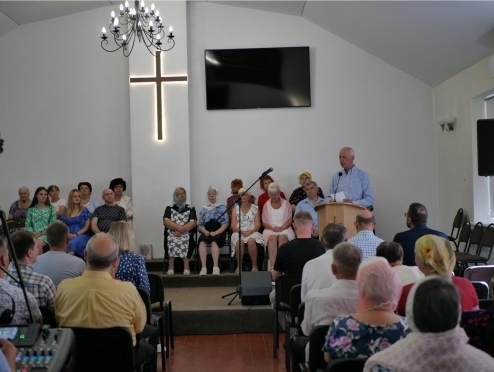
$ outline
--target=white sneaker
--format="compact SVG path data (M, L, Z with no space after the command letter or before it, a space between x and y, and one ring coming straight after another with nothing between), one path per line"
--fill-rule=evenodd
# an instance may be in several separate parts
M207 274L207 268L202 268L199 274L201 276L206 276Z
M174 275L174 270L168 270L167 273L167 275Z
M220 271L219 267L213 267L213 271L212 274L218 276L216 275L220 275Z

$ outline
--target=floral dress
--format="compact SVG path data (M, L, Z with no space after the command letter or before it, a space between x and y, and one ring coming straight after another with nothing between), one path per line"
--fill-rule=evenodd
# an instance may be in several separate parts
M302 186L299 187L293 191L289 199L289 203L295 205L296 205L302 200L307 198L307 194ZM322 198L324 198L324 196L321 188L319 186L318 189L318 196Z
M378 352L387 348L399 340L406 337L411 332L404 318L394 323L382 326L380 325L372 325L358 321L350 315L339 315L330 326L326 338L323 351L329 353L332 360L343 358L367 358Z
M47 205L41 210L36 206L29 208L27 213L25 226L25 230L35 233L39 233L47 229L50 224L57 221L56 212L54 207L50 205ZM47 242L45 234L39 238L45 242Z
M256 215L258 212L258 207L252 204L250 210L245 214L241 212L240 220L241 224L241 230L244 231L251 230L254 228ZM264 241L261 234L258 232L254 232L248 236L242 236L242 240L245 244L249 239L253 238L257 244L259 244L264 247ZM238 242L239 238L239 232L233 232L231 236L232 258L235 254L235 248ZM237 217L237 228L239 227L238 216L238 206L234 206L234 212Z
M195 247L194 234L188 232L177 237L172 234L176 231L165 227L164 238L164 244L166 256L167 258L172 257L191 258ZM197 221L197 216L195 208L188 205L186 205L180 212L175 204L170 206L166 207L163 219L169 219L176 224L184 226L191 221Z

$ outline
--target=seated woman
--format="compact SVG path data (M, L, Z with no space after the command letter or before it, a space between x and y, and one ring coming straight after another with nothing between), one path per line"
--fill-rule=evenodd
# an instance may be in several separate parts
M251 197L250 192L246 192L245 188L241 188L239 192L242 196L240 210L240 223L242 238L242 242L247 245L248 252L252 263L252 271L258 271L258 265L257 261L258 251L258 245L264 247L264 241L261 234L258 232L261 226L260 215L258 212L258 207L251 202ZM239 211L239 207L237 204L233 209L231 224L232 233L231 238L232 256L235 254L237 258L237 266L236 273L238 273L240 266L241 268L240 260L243 256L243 251L239 253L239 223L238 219Z
M174 275L174 262L176 257L181 257L184 262L184 275L190 275L189 261L193 253L195 245L194 235L189 232L196 228L197 217L195 208L186 204L186 193L185 189L181 187L177 187L174 191L173 196L173 200L174 204L166 207L163 218L163 225L165 226L164 237L165 259L168 258L169 262L167 274Z
M25 230L34 233L35 237L38 241L37 245L39 254L43 254L43 248L47 245L46 234L46 230L50 224L57 220L56 212L54 207L50 205L50 201L48 199L48 190L44 187L38 187L35 192L35 195L29 208L26 217Z
M126 191L126 182L121 178L116 178L111 181L109 187L114 193L114 198L115 204L125 209L126 213L126 220L128 221L132 219L134 214L134 211L131 198L123 194L124 191Z
M372 257L362 262L357 272L358 298L357 312L350 315L339 315L330 326L323 349L326 362L341 358L367 358L376 353L380 352L406 336L410 331L405 320L394 313L401 291L401 281L385 259L378 257Z
M479 310L479 301L475 289L469 280L461 277L453 276L453 272L456 262L455 251L451 242L441 237L429 234L423 236L416 241L415 246L415 260L419 269L425 276L438 275L443 276L451 281L460 293L462 311ZM403 287L403 291L397 309L397 313L404 316L405 315L406 301L413 284L409 284Z
M299 202L308 197L305 189L307 182L312 181L312 177L310 172L306 171L298 176L299 183L301 186L294 190L291 195L289 199L289 203L291 204L292 210L295 214L295 210ZM318 186L317 196L324 199L324 196L321 188Z
M82 205L80 192L76 188L70 191L68 198L68 207L66 211L61 217L61 221L69 227L69 244L67 248L67 254L76 255L82 258L88 241L90 237L89 232L91 217L91 213Z
M50 203L55 209L57 216L57 218L61 218L61 217L65 212L67 208L67 201L64 199L59 197L60 191L60 189L55 185L50 185L47 190L48 190L48 194L50 198Z
M268 175L265 176L260 178L260 187L263 192L258 198L258 205L259 211L261 218L261 225L262 223L263 209L265 204L269 200L268 189L269 184L274 182L274 180ZM280 191L280 194L281 198L286 200L285 194L284 193Z
M113 236L119 245L120 255L120 261L114 278L129 282L131 282L134 286L143 288L150 294L150 285L144 259L140 256L134 253L135 245L135 237L132 226L127 221L117 221L119 222L114 222L110 225L109 234Z
M237 200L239 195L238 193L239 189L243 188L243 181L240 179L233 179L231 183L231 193L232 195L228 198L226 202L226 206L229 211L229 217L231 221L232 209L229 209L231 207L233 203ZM251 195L250 198L250 203L255 204L256 197L255 199L255 197Z
M78 187L81 197L81 204L92 214L94 211L99 205L99 201L95 198L91 197L92 189L92 185L88 182L79 182Z
M9 210L8 219L14 219L20 222L23 226L25 225L26 217L28 209L31 204L30 193L29 189L26 187L21 187L18 191L19 199L12 204Z
M376 256L385 258L393 269L398 275L401 281L403 286L416 282L424 277L424 275L417 266L404 266L403 261L404 251L399 243L389 241L385 241L378 245L376 252Z
M285 200L281 198L279 185L273 182L269 184L268 191L269 199L265 205L262 215L262 223L264 227L263 235L263 239L268 250L268 255L270 263L270 270L272 270L274 266L279 246L295 238L295 234L291 227L292 223L292 211L289 203Z
M218 191L213 187L209 187L207 193L207 205L202 208L200 212L198 227L198 230L201 234L198 240L199 244L199 253L202 267L199 275L204 276L207 274L206 259L207 261L207 244L211 244L211 252L213 260L213 275L220 275L220 270L218 265L219 257L219 247L224 246L226 238L226 230L229 224L229 221L225 206L218 203Z
M372 356L365 364L364 371L369 372L410 372L433 371L437 372L464 371L489 372L494 370L494 359L484 352L468 344L468 337L463 329L458 326L460 311L460 296L454 285L445 277L436 275L427 277L416 283L410 293L406 308L406 315L407 321L412 331L406 338L395 343L387 349Z

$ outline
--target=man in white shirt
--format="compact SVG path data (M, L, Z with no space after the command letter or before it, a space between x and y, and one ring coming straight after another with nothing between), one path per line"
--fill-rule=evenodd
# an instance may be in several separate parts
M321 235L321 241L326 249L326 253L314 259L307 262L304 266L302 275L301 290L301 298L302 302L305 301L305 296L309 290L328 288L337 280L331 271L331 265L333 261L332 251L335 246L344 241L346 242L347 230L343 225L336 223L331 223L324 228Z
M374 216L372 212L368 210L364 210L359 212L354 223L357 230L357 235L349 239L348 238L348 242L356 245L362 250L364 259L375 256L377 246L384 241L376 236L375 237L374 231L376 224Z
M358 288L356 280L357 272L359 266L362 261L362 252L360 248L350 243L340 243L333 249L333 262L331 265L331 271L337 279L330 288L312 290L307 293L305 300L305 309L304 318L301 324L301 328L303 333L308 336L313 328L320 325L330 325L336 317L342 314L349 314L353 313L357 310L358 296ZM294 346L293 351L294 364L303 363L306 358L306 347L310 337L297 337Z

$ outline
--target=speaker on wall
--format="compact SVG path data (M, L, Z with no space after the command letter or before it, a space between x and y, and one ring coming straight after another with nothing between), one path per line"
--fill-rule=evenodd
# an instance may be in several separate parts
M482 119L477 121L477 143L478 165L478 176L494 176L494 119Z

